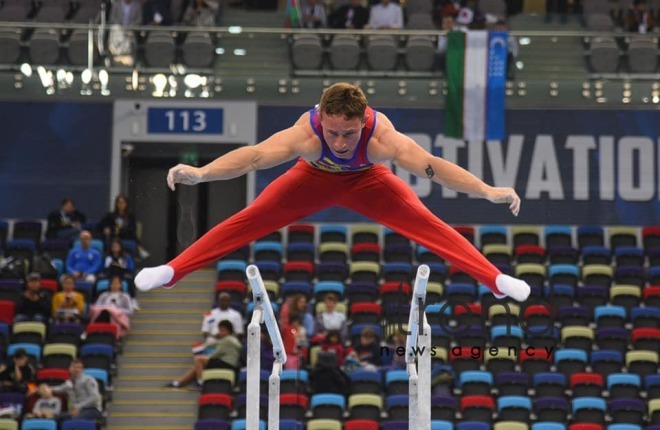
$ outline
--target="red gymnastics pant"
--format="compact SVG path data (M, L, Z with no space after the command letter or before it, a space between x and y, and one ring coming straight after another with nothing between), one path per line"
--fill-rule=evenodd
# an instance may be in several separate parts
M168 264L174 269L174 276L168 285L172 285L188 274L221 258L234 250L307 216L332 206L342 206L368 217L425 247L487 286L499 295L495 280L501 272L492 264L467 240L455 230L439 219L426 208L410 187L383 165L376 165L366 171L333 173L313 168L303 160L299 160L293 167L270 184L249 206L217 225Z

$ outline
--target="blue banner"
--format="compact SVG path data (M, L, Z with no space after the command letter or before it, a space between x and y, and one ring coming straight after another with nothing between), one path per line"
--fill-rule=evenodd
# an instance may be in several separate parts
M486 140L501 140L505 138L505 97L507 66L508 42L508 32L489 32L488 55L488 66L486 100Z
M447 222L483 224L493 223L550 224L660 225L660 189L658 173L660 165L660 111L570 110L509 110L506 120L507 135L503 141L469 142L446 138L442 133L443 111L430 109L382 109L396 127L432 153L459 164L490 184L514 187L523 200L519 217L513 217L504 205L494 205L486 201L465 196L443 188L426 178L418 178L393 167L398 175L407 181L427 207ZM296 121L307 107L260 107L259 136L260 140ZM331 208L309 218L311 222L351 222L366 221L363 217L341 208ZM257 193L287 169L290 164L257 173Z

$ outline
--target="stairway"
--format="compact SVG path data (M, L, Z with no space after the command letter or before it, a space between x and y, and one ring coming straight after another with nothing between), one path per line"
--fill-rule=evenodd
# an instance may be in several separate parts
M118 375L113 382L114 389L112 402L108 406L108 430L190 430L196 418L199 391L191 389L174 389L164 388L165 384L184 373L192 364L191 345L202 340L200 332L203 313L209 310L213 302L213 286L216 274L213 270L202 270L188 276L173 289L157 289L138 297L142 310L133 316L131 330L124 342L123 354L118 357Z

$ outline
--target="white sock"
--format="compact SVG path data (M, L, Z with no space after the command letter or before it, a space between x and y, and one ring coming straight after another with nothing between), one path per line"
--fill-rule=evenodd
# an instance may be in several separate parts
M530 286L524 281L504 274L499 274L496 279L496 285L499 290L500 291L507 296L512 298L517 301L524 302L529 296L531 292Z
M160 287L171 281L174 276L174 270L171 266L165 265L155 267L142 269L137 275L134 280L136 288L142 291L148 291L155 288Z

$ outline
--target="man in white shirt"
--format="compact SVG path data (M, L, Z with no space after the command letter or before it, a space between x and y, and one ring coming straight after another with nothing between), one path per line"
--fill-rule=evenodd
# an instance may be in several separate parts
M370 29L403 29L403 13L399 4L390 0L381 0L379 4L372 6L370 10L369 21L365 28Z
M244 322L241 314L230 307L230 295L225 292L221 292L218 296L218 306L209 312L205 313L202 326L202 333L204 337L210 340L218 334L218 323L223 320L227 320L231 322L234 329L234 334L240 338L244 332Z

